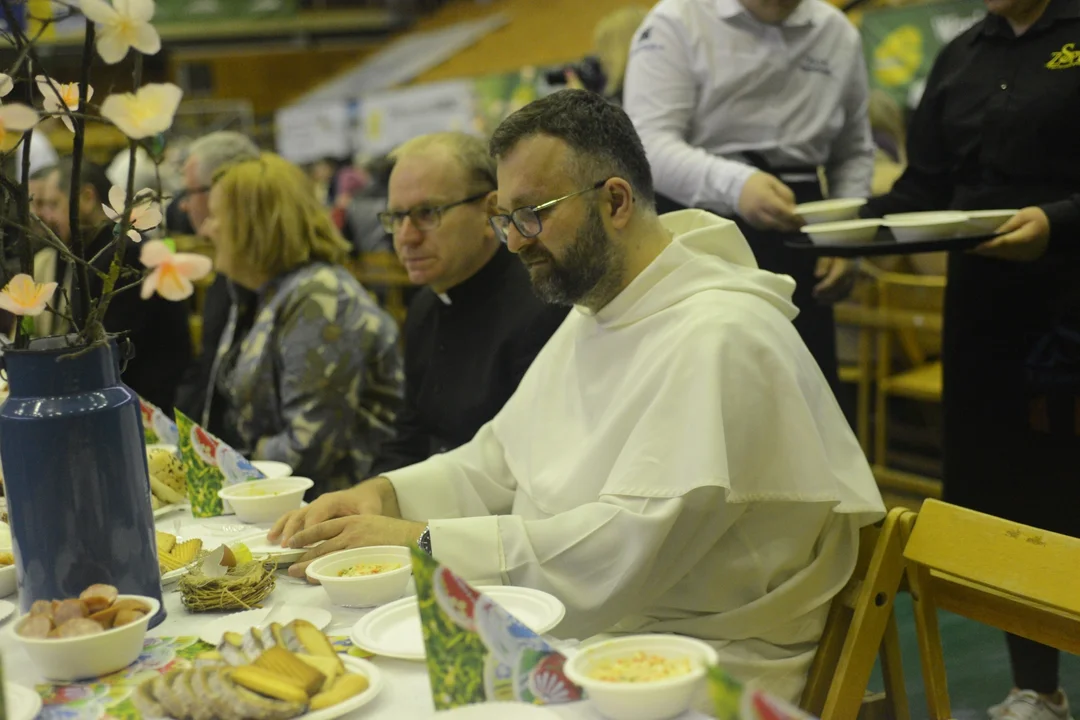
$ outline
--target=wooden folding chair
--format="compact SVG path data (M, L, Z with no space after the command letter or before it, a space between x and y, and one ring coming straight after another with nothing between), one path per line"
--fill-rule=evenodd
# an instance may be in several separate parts
M880 654L886 692L887 715L894 720L906 720L910 717L904 683L897 625L893 609L895 598L903 577L904 567L901 526L904 516L914 514L903 508L893 508L881 523L863 529L860 536L859 558L851 580L833 602L800 704L802 709L824 720L852 720L857 717L864 700L875 657Z
M1080 653L1080 576L1073 571L1080 563L1080 540L1012 522L930 499L925 501L918 515L902 517L907 576L914 603L916 628L930 720L947 720L951 715L937 610L942 609L1070 653Z

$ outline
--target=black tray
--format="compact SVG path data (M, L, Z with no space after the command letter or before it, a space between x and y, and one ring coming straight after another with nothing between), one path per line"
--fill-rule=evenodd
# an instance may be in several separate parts
M943 251L959 251L971 249L995 237L995 233L971 236L908 242L898 242L889 228L882 227L873 241L868 243L827 245L812 243L809 238L788 241L784 244L790 248L811 254L832 257L864 257L888 255L903 255Z

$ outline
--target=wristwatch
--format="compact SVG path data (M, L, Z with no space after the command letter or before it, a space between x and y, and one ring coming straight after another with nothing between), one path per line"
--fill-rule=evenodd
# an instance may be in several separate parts
M430 526L427 526L423 532L417 542L418 547L428 555L432 557L432 551L430 533Z

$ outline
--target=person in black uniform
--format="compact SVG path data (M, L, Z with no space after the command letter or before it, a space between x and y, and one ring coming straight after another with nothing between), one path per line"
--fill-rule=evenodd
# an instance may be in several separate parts
M1068 123L1080 114L1080 54L1073 49L1080 38L1080 0L986 0L990 15L943 48L930 74L922 100L912 119L908 140L909 167L888 194L872 200L862 211L866 217L907 211L1023 208L1000 228L1001 235L970 253L954 253L949 257L943 348L944 376L944 489L946 501L1008 519L1072 536L1080 536L1080 335L1080 195L1080 137ZM991 709L991 717L1007 720L1060 720L1069 717L1068 703L1058 685L1058 651L1014 636L1007 637L1016 687L1004 703Z
M411 140L392 153L395 164L389 183L388 210L379 216L385 230L393 235L394 246L413 283L424 286L411 302L405 325L405 400L396 422L396 437L383 447L372 468L372 476L410 465L464 444L502 408L542 347L566 316L567 308L546 305L533 294L527 270L496 238L487 220L496 198L495 163L482 139L459 133L440 133Z

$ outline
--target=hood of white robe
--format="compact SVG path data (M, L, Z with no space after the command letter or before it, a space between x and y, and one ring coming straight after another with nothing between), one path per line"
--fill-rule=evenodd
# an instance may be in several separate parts
M748 243L735 223L702 210L685 210L661 216L661 224L674 236L671 244L613 300L596 314L596 319L601 325L613 328L631 324L662 311L700 292L718 290L751 294L763 299L791 320L799 313L791 298L796 286L791 277L760 270ZM579 312L590 314L588 310L578 307Z

